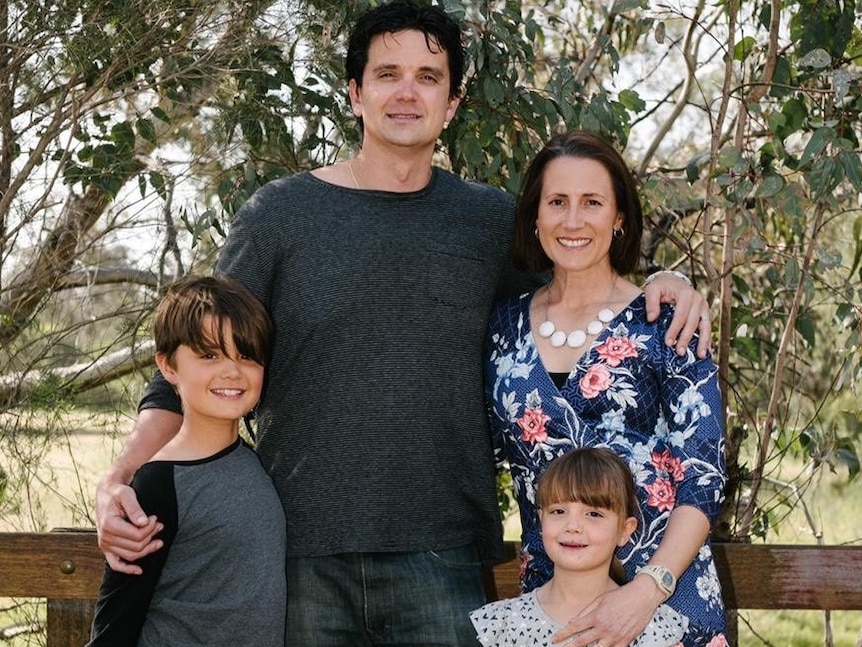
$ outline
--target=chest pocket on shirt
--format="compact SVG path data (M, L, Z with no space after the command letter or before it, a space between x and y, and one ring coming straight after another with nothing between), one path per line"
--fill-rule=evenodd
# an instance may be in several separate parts
M436 302L455 307L474 309L488 309L495 290L496 266L488 259L479 258L474 250L453 246L439 247L428 248L429 265L425 279L425 288L430 299Z

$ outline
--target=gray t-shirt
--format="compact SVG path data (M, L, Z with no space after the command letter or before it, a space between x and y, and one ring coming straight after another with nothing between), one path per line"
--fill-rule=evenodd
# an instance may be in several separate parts
M166 545L156 553L139 560L143 575L124 575L107 567L97 602L90 647L157 647L169 645L284 647L286 603L285 550L285 520L280 502L270 479L251 448L239 441L211 457L194 461L152 461L142 466L131 482L146 513L156 514L165 527L159 536Z

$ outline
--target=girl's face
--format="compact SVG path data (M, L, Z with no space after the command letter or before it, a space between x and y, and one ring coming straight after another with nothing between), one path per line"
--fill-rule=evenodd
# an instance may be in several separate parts
M557 503L542 508L539 513L544 547L555 568L578 572L598 570L608 573L616 549L626 544L638 524L634 517L622 517L614 511L589 505L579 502L570 501Z

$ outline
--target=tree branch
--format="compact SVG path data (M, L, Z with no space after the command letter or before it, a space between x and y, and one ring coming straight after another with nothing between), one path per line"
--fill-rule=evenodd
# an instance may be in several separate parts
M108 354L96 360L53 369L43 369L7 375L0 377L0 411L9 407L12 403L19 402L45 385L52 389L58 389L68 394L80 393L105 384L146 367L154 366L155 347L153 341L148 339L133 348L119 350Z

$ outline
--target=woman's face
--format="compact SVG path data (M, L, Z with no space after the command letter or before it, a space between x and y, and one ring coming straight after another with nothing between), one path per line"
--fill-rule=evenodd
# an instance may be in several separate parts
M548 258L553 262L555 271L588 272L611 267L609 253L614 229L622 226L623 214L618 211L610 175L602 164L591 159L575 157L560 157L549 162L545 169L538 208L537 225L539 241Z

